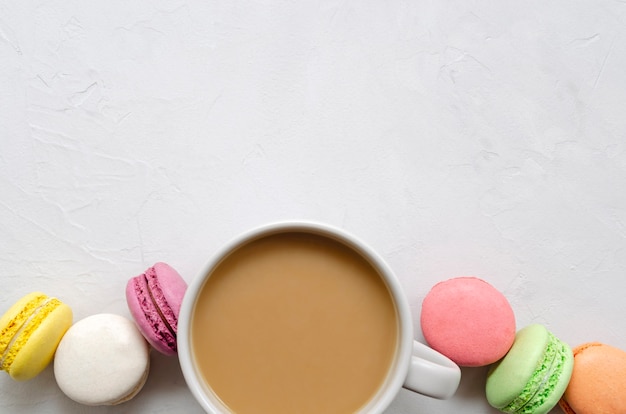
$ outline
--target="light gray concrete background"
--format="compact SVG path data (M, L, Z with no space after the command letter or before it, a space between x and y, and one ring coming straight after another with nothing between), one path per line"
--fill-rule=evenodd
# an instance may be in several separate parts
M618 0L497 2L485 1L133 1L0 1L0 307L2 312L26 292L39 289L72 305L76 321L94 313L111 312L129 316L124 297L125 282L157 261L168 261L190 282L212 253L238 233L271 221L298 218L321 221L344 228L374 247L394 269L412 306L418 341L421 300L436 281L469 274L489 281L510 299L519 327L541 322L571 346L597 340L626 349L626 103L626 2ZM33 381L19 384L0 374L0 413L201 413L201 409L187 390L177 360L152 354L152 371L144 390L132 401L116 407L83 407L67 399L56 386L51 367ZM484 398L485 368L464 369L461 387L452 399L440 402L402 389L387 414L450 413L493 413Z

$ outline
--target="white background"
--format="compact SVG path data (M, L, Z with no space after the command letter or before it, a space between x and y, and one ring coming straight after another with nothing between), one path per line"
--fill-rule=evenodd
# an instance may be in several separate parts
M571 346L594 340L626 349L626 103L626 4L623 0L494 2L486 1L100 1L14 1L0 1L0 306L2 312L25 293L36 289L61 298L73 308L76 320L105 311L129 316L124 297L125 282L157 261L167 261L190 282L217 248L243 231L271 221L299 218L325 222L348 230L376 249L397 273L412 306L417 339L422 339L418 324L422 298L437 281L461 275L479 276L506 294L515 311L518 327L541 322ZM51 366L33 381L17 383L0 374L0 413L201 413L186 387L176 359L152 354L152 372L143 391L133 400L118 407L83 407L66 398L56 386ZM495 413L484 400L485 368L463 369L461 388L452 400L438 401L402 390L387 413Z

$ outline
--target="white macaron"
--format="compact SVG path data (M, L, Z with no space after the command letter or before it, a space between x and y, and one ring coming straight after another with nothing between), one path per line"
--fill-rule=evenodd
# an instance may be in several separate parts
M113 314L97 314L81 320L72 326L63 337L57 349L54 360L54 375L61 390L74 401L87 405L115 405L130 400L139 392L145 383L149 372L149 346L133 322L122 316Z

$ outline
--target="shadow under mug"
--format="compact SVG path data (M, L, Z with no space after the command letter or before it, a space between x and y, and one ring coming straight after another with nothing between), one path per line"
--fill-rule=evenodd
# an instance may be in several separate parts
M198 299L203 288L213 272L225 258L241 247L253 241L281 233L304 233L322 237L343 244L366 260L377 272L384 282L393 301L396 313L398 328L398 335L394 357L385 379L376 393L368 401L364 401L359 413L382 413L390 404L402 387L429 396L441 399L450 398L456 391L460 381L461 372L458 366L446 357L425 345L414 340L412 317L409 305L398 280L390 268L379 255L359 239L343 230L324 224L305 221L289 221L269 224L249 231L233 239L212 257L200 273L188 287L181 308L178 324L178 353L183 375L192 393L206 412L213 414L231 413L205 381L196 361L192 339L192 322ZM250 346L254 346L252 340Z

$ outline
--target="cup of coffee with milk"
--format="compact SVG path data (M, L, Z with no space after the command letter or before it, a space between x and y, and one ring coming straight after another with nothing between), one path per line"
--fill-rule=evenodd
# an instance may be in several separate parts
M449 398L456 390L460 380L460 368L446 357L414 340L411 311L398 280L384 260L362 241L341 229L318 223L293 221L269 224L240 235L218 251L189 286L182 304L178 329L178 351L183 374L192 393L206 412L213 414L306 413L316 414L381 413L388 407L402 387L437 398Z

